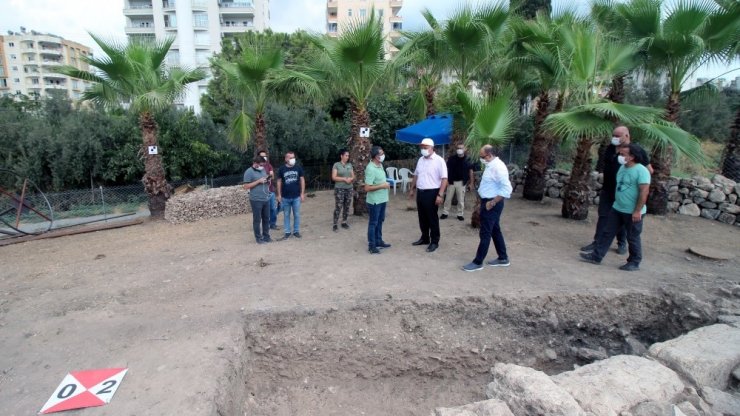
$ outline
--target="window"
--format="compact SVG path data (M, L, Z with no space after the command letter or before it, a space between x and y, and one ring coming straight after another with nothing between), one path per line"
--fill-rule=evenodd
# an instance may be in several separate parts
M385 10L381 9L377 12L379 13L379 17L382 19L384 15L384 11Z
M18 71L18 67L17 66L13 66L12 69L14 71Z
M10 42L8 43L9 47L14 47L14 42Z
M195 44L198 45L209 45L210 43L210 37L208 32L196 32L194 38Z
M33 78L32 80L32 84L34 85L38 85L39 83L39 79L37 78Z
M14 82L16 83L20 83L20 79L18 78L14 78Z
M72 85L73 89L79 89L79 81L77 80L72 80ZM38 82L37 80L33 80L36 81L37 84Z
M366 17L366 9L360 9L360 17Z
M348 9L348 17L352 17L352 9Z
M16 60L17 58L18 57L14 54L11 54L10 56L11 60Z

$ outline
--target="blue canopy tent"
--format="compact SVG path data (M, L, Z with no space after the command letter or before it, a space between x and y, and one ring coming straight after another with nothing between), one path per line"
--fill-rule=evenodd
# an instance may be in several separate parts
M425 138L430 138L434 141L435 145L445 145L450 143L452 132L452 114L435 114L428 117L420 122L396 131L396 140L407 143L414 144L419 144Z

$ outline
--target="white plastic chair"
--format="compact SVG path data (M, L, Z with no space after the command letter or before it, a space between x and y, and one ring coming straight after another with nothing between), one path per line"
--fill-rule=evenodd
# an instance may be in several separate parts
M405 194L407 185L411 182L412 171L406 168L401 168L398 172L400 179L402 183L402 190Z
M387 180L393 188L394 196L396 193L396 186L400 180L398 175L397 168L393 167L388 167L384 170L386 170L387 176Z

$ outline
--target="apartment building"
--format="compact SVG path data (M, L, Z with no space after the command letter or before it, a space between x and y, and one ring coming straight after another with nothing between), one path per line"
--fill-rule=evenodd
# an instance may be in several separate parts
M6 35L0 35L0 96L21 94L29 96L46 96L51 91L63 91L72 99L79 99L89 85L87 82L52 72L52 67L60 65L71 65L83 70L88 70L88 65L82 61L81 57L91 55L91 49L84 45L71 41L66 40L56 35L43 33L21 27L20 32L8 31Z
M126 18L125 31L130 40L136 39L141 40L151 39L161 40L171 37L175 39L165 62L169 65L192 69L198 67L209 73L209 59L215 53L221 52L221 38L248 31L262 31L269 27L269 0L124 0L124 14ZM190 85L184 98L176 105L192 108L196 113L200 113L200 96L206 92L208 79Z
M344 27L354 20L361 19L369 17L372 8L374 7L377 17L381 20L383 28L383 34L386 40L385 47L386 59L392 56L399 51L393 46L393 42L401 36L400 32L403 28L403 18L399 13L403 5L403 0L327 0L327 14L326 18L327 24L326 31L329 36L337 36L341 34Z

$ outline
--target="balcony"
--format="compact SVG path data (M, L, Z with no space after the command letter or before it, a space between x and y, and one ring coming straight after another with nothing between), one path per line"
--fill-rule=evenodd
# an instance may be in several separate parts
M176 4L174 0L163 0L162 4L164 5L162 6L164 11L173 10L175 9L176 5Z
M137 2L129 1L124 6L123 13L127 16L143 16L152 15L153 11L153 5L149 2Z
M135 21L125 26L125 34L139 34L154 33L154 21Z
M327 9L332 10L336 10L338 7L338 1L336 0L328 0L327 3Z
M241 1L229 2L224 1L219 3L220 11L222 14L245 13L249 13L253 14L255 10L252 2L245 1Z
M193 12L194 11L207 11L208 9L208 2L205 0L191 0L191 4Z
M43 48L38 52L40 52L42 56L52 56L61 57L63 54L61 49L51 48Z
M393 9L397 9L402 7L403 5L403 1L401 0L390 0L390 7Z
M338 22L338 18L336 14L328 14L326 20L327 18L327 22L332 23L336 23Z
M193 28L196 30L208 30L208 21L205 19L197 19L193 21Z
M254 25L252 21L237 22L229 21L221 22L221 33L238 33L243 32L254 29Z
M389 19L390 22L393 23L402 23L403 21L403 17L399 16L391 16Z

